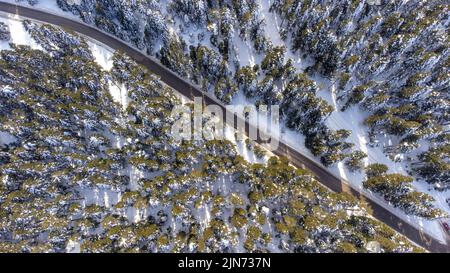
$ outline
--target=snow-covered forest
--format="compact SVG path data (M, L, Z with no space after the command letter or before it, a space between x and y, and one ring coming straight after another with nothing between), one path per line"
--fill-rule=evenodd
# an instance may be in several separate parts
M383 251L412 251L411 247L389 229L367 217L362 204L344 195L329 193L304 170L295 170L283 159L270 158L249 143L215 142L173 143L167 135L171 124L170 109L182 102L165 85L124 55L117 53L109 60L101 60L101 49L73 33L25 21L22 36L29 36L25 47L7 43L17 43L10 33L11 22L0 23L1 55L1 140L0 173L3 183L0 207L26 214L1 224L0 240L5 242L1 247L44 248L60 251L71 245L81 251L284 251L291 252L366 251L365 244L373 239L382 243ZM424 226L430 232L441 235L440 226L433 220L447 217L450 211L449 112L449 4L445 1L393 1L311 0L76 0L15 0L19 2L76 18L112 34L157 58L168 68L229 104L280 104L283 121L283 140L315 159L356 187L382 200L400 215ZM51 232L43 232L42 223L37 223L34 234L16 235L21 244L12 243L21 220L43 211L51 212L49 223L61 218L62 224ZM246 153L253 148L260 158L257 165ZM51 201L45 211L38 204L35 199ZM18 67L20 61L28 65Z
M51 26L24 21L22 28L28 37L24 40L28 45L11 44L0 52L1 90L1 132L11 138L0 153L1 192L0 251L50 252L71 251L94 252L170 252L212 252L247 251L294 252L367 251L366 244L375 240L382 243L382 252L420 251L390 229L369 217L361 203L347 195L331 193L314 180L309 171L292 168L285 159L271 157L264 160L265 164L251 163L239 154L237 145L228 141L173 142L169 129L175 118L170 116L170 109L181 102L173 92L147 71L126 56L117 53L105 62L97 47L76 35ZM7 23L1 23L5 39L11 39ZM125 93L126 101L117 96L118 89ZM247 142L245 146L253 150L252 144Z

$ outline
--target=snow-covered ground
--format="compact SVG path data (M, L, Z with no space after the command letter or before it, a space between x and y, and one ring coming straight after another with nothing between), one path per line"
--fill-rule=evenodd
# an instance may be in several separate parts
M66 12L60 9L57 4L56 0L39 0L37 4L33 5L31 5L25 0L2 0L2 2L6 2L20 5L34 8L35 9L39 9L52 13L63 16L80 21L81 21L80 18L69 12ZM74 2L76 1L78 0L74 0Z
M3 145L8 145L15 142L16 140L16 138L10 134L5 132L0 131L0 148Z
M11 36L11 42L2 41L0 44L2 50L11 48L9 46L9 42L19 45L27 45L34 49L42 50L42 47L36 43L36 42L31 36L25 29L19 16L6 13L0 13L0 21L8 25L10 30Z
M79 242L74 242L76 241L69 240L69 242L66 248L66 252L69 253L80 253L81 251L81 247Z
M122 84L120 84L114 83L110 81L109 84L109 89L114 101L118 102L122 107L123 111L124 110L127 108L128 104L128 99L126 87Z
M84 199L82 203L83 206L89 206L94 204L97 205L101 206L110 207L116 204L120 201L121 197L121 192L110 190L112 189L104 188L97 188L93 189L89 188L88 188L80 190L81 194L82 193Z
M112 69L113 65L113 59L112 59L114 52L112 49L108 48L104 45L94 41L88 39L87 43L89 46L91 51L94 56L96 61L104 70L109 71Z
M0 41L0 50L6 50L10 49L9 41Z

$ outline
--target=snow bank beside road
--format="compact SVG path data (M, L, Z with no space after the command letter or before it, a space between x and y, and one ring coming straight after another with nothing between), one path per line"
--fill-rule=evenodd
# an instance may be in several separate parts
M4 2L16 4L28 7L32 7L34 9L38 9L42 10L69 18L76 20L81 21L80 18L69 12L64 11L59 8L56 0L39 0L37 4L31 5L26 1L24 0L2 0L2 2ZM74 0L74 2L76 1L78 0Z
M39 50L43 50L41 46L37 43L25 29L19 16L18 15L14 15L2 13L0 15L0 21L8 25L10 30L11 36L11 40L8 42L4 41L2 42L1 49L9 49L9 42L12 43L19 45L27 45L34 49Z

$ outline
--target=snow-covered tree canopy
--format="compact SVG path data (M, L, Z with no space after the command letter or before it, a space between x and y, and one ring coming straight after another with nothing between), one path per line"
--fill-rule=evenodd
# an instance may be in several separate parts
M94 252L326 252L366 252L367 242L379 240L383 252L402 252L421 251L391 229L369 217L363 205L351 196L333 193L321 186L308 171L292 167L285 158L272 157L263 164L248 163L237 151L236 144L228 141L191 141L175 142L169 135L174 118L170 114L173 107L181 103L172 91L144 68L125 55L117 52L113 57L113 68L108 72L97 64L87 42L77 35L55 27L24 21L24 27L43 50L11 44L11 49L0 51L0 132L13 136L12 143L2 144L0 155L0 251L5 252L58 252L71 251ZM128 104L125 109L115 101L110 93L112 84L126 88ZM263 159L261 148L248 145Z

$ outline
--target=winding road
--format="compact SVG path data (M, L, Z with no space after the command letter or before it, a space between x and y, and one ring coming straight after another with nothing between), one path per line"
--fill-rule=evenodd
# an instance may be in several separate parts
M204 92L198 87L186 81L165 67L155 58L147 55L129 44L109 34L94 27L78 21L44 11L9 3L0 2L0 11L43 22L55 25L80 33L104 44L115 50L119 50L126 53L137 62L145 66L153 73L158 75L166 84L185 96L191 99L195 97L202 97L204 101L205 105L219 105L226 114L226 106L210 95ZM360 199L364 199L371 209L372 214L375 218L385 223L417 244L432 252L443 252L450 253L450 246L440 242L430 235L405 221L390 211L373 198L364 193L354 188L346 181L337 177L331 173L323 166L299 152L282 141L277 150L273 151L275 155L287 157L293 165L302 168L307 168L315 175L318 181L333 191L338 192L347 192ZM246 130L247 134L252 126L247 123Z

